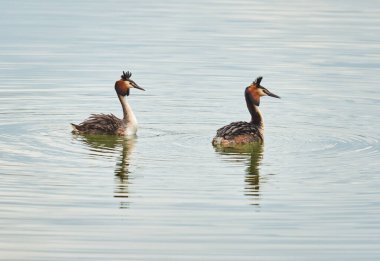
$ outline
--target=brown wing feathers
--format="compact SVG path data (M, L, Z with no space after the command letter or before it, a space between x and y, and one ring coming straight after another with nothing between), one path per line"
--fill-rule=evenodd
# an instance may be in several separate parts
M122 120L121 120L112 114L92 114L89 118L80 124L78 125L72 124L73 126L77 131L74 130L73 132L85 133L92 134L117 134L118 129L122 127L123 125Z
M225 139L229 139L240 135L254 135L258 133L258 127L254 125L247 122L240 121L238 122L233 122L217 130L217 137L221 137Z

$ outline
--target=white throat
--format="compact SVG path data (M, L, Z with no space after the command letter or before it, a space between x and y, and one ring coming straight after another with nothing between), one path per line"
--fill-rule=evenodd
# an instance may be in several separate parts
M264 129L264 118L261 112L261 111L257 105L257 112L259 116L261 119L260 128L263 129Z
M132 135L136 134L138 128L138 124L135 116L130 105L128 103L124 96L118 95L120 101L123 109L123 121L125 129L125 134L128 135Z

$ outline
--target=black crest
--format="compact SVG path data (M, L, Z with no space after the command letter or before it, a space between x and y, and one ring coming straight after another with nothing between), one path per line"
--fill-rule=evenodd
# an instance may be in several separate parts
M256 85L260 86L260 84L262 80L262 78L264 77L261 76L257 77L257 79L252 83L258 84Z
M123 75L121 75L121 78L124 80L129 80L132 75L132 73L128 71L126 72L123 71Z

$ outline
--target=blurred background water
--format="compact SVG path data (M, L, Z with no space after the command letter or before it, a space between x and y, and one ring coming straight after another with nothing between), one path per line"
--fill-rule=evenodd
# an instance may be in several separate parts
M380 260L379 96L380 64L380 1L218 1L214 0L172 1L52 1L44 0L26 1L0 0L0 260L227 260ZM259 75L264 75L262 84L283 99L262 98L261 107L266 123L265 146L253 146L251 151L215 150L210 143L217 128L236 120L250 120L243 96L244 88ZM112 86L123 70L132 70L132 78L148 91L133 90L128 99L140 123L138 138L125 140L117 137L87 137L71 135L69 122L79 123L92 113L113 113L121 117L122 112Z

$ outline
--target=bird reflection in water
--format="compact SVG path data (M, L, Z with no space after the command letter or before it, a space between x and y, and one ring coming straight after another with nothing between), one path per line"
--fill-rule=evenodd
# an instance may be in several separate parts
M228 161L232 160L236 162L245 162L247 166L246 170L245 181L245 195L249 197L252 201L251 205L259 205L260 191L260 172L259 174L260 165L263 155L263 144L259 143L253 143L240 146L228 147L222 147L216 146L215 149L220 155L228 156Z
M88 145L91 151L92 155L101 156L110 159L110 158L114 159L116 153L117 157L116 164L114 174L115 172L115 183L114 198L121 198L120 204L120 208L128 208L128 201L125 199L129 197L128 185L129 187L130 163L130 157L134 149L136 141L136 137L130 136L128 138L116 136L96 135L82 135L76 137L87 145Z

